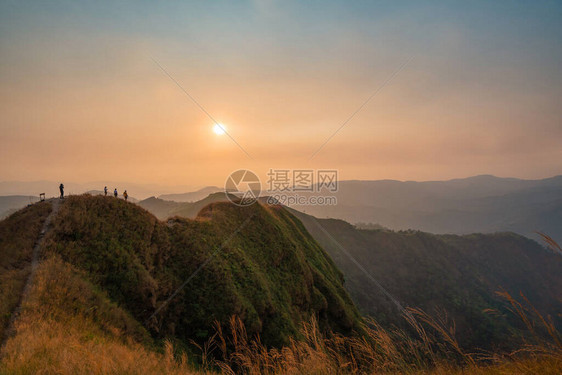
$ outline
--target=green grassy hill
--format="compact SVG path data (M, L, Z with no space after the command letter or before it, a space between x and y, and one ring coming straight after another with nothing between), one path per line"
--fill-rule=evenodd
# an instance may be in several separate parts
M544 248L534 241L513 233L475 234L462 236L452 235L436 235L417 231L363 230L357 229L345 221L332 219L318 219L291 209L303 223L312 236L322 245L345 275L347 289L362 313L372 316L386 327L404 322L392 301L343 253L338 244L351 254L372 277L404 306L421 308L436 318L438 310L448 313L449 323L455 322L457 338L463 347L469 349L509 349L520 345L523 327L515 316L507 311L505 302L494 293L502 288L518 298L521 291L544 316L550 316L558 327L562 326L562 257Z
M91 196L72 196L65 201L53 223L53 228L46 239L45 258L58 257L82 273L83 278L107 294L111 301L124 308L137 322L145 323L152 334L161 337L172 337L185 343L191 340L202 342L209 338L215 321L225 323L233 314L241 317L250 335L259 334L267 346L279 346L288 343L290 337L297 336L300 324L315 315L324 328L348 334L358 327L359 316L343 286L343 277L324 251L306 231L298 219L280 208L256 205L244 209L228 203L214 203L206 206L195 220L176 218L163 223L139 206L109 197ZM234 233L236 233L215 256L155 317L150 317L182 283ZM247 219L246 225L236 232Z

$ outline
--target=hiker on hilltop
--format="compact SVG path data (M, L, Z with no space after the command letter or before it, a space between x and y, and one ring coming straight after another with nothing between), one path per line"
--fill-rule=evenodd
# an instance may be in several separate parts
M126 190L123 192L123 196L125 200L126 202L128 198L128 194Z
M114 190L114 197L117 198L118 196L118 192L116 188Z
M105 186L104 189L104 195L107 196L108 190L107 186Z
M64 185L62 183L59 185L60 195L60 199L64 199Z

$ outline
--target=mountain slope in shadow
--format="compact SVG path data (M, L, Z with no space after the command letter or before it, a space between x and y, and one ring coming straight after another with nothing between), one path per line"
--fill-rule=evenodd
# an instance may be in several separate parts
M534 241L513 233L476 234L460 236L456 235L436 235L417 231L359 230L345 221L333 219L318 219L295 210L290 210L330 255L345 275L347 289L362 313L373 316L378 322L386 326L403 324L398 309L386 292L405 306L421 308L435 316L438 310L444 310L455 321L459 342L468 349L501 347L505 349L512 348L519 341L524 327L506 310L505 303L494 293L503 288L515 297L523 293L541 313L552 318L558 327L562 327L562 257L544 248ZM348 252L360 267L344 253ZM375 284L380 284L384 291Z

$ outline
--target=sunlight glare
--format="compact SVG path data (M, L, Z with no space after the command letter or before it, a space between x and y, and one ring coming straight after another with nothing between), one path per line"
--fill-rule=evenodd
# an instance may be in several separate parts
M222 124L217 124L219 123L215 124L213 128L213 132L218 135L223 135L226 131L226 127Z

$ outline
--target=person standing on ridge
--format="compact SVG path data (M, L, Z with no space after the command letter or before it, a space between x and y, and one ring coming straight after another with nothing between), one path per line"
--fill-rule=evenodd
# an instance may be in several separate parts
M123 195L123 196L125 200L126 202L128 198L128 194L126 190L124 190Z
M60 199L64 199L64 185L62 183L59 185L60 195Z
M114 197L117 198L118 197L118 193L116 187L114 190Z
M107 196L108 190L107 186L105 186L104 189L104 195Z

